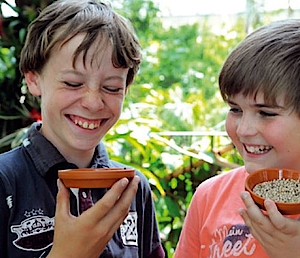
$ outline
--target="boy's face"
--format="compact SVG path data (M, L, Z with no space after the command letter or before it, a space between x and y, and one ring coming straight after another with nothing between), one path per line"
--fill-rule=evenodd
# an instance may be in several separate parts
M226 129L235 146L236 146L244 161L246 170L250 173L256 170L271 167L276 167L300 170L300 135L299 131L300 125L300 118L290 109L285 109L283 99L278 99L278 103L279 107L273 107L266 104L262 94L259 93L255 101L252 96L246 98L241 94L237 94L236 96L230 97L228 102L230 109L226 121Z
M126 80L128 69L119 68L115 68L111 61L112 50L110 46L103 49L94 56L95 43L88 51L86 61L86 68L83 64L82 53L77 59L75 65L75 69L72 65L74 52L83 39L83 35L78 35L61 47L63 48L53 50L51 55L41 74L31 72L24 74L30 91L35 95L41 95L41 105L43 126L42 131L46 138L52 142L65 157L69 162L73 162L79 166L83 166L72 160L79 156L82 160L86 159L86 163L90 162L95 147L108 130L116 123L120 116L123 102L126 91Z

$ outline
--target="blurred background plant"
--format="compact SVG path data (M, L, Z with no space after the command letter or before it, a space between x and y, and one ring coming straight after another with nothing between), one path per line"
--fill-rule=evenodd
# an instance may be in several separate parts
M159 5L149 0L118 0L111 3L119 12L132 21L142 45L144 58L140 71L126 98L122 117L115 127L108 133L104 140L109 150L111 158L139 169L147 176L152 187L162 239L167 251L168 257L172 257L192 195L199 184L208 178L242 164L224 129L224 121L227 110L218 92L218 74L224 60L233 47L252 29L278 17L296 15L291 8L266 12L257 4L264 1L247 0L246 12L234 14L234 23L219 22L217 31L213 28L215 17L204 15L198 17L196 22L165 27ZM0 14L0 153L20 145L29 125L33 122L41 120L39 109L39 100L28 94L27 87L24 83L18 68L20 52L25 38L27 25L37 16L38 11L54 0L16 1L12 4L6 1L0 0L1 5L9 9L13 15Z

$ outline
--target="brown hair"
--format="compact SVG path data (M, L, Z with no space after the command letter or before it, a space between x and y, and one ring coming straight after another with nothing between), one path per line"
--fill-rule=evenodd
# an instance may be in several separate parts
M102 2L95 0L58 0L44 9L34 21L29 26L25 44L21 52L20 69L22 73L30 71L34 71L41 72L51 53L54 48L61 46L80 33L85 33L85 37L75 52L73 59L73 65L81 52L83 55L83 59L84 65L87 52L91 45L95 42L99 41L98 49L102 47L102 42L111 44L113 48L112 59L113 65L118 68L129 68L126 85L131 85L138 70L141 59L141 52L140 45L130 22L123 17L114 12L110 6Z
M263 93L266 103L277 105L276 99L279 95L284 96L284 102L287 107L292 107L300 117L300 20L296 19L288 19L271 23L260 28L248 35L230 54L226 60L221 70L219 77L219 86L223 100L228 101L228 97L241 93L245 96L251 96L256 97L257 93Z

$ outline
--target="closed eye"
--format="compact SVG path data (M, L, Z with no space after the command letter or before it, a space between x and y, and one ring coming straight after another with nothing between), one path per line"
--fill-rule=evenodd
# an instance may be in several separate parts
M242 114L242 110L238 108L231 107L229 111L229 112L236 113L240 113L241 112Z
M261 116L268 117L273 117L279 115L277 113L262 111L259 112Z
M105 90L112 93L117 93L123 90L123 88L117 87L111 87L107 86L103 88L105 89Z
M73 83L65 81L64 80L64 84L70 87L79 87L83 85L80 83Z

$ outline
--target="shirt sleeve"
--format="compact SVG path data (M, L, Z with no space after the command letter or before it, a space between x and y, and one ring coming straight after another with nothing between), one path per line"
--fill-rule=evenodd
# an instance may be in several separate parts
M3 178L3 177L0 176L0 227L0 257L8 257L8 253L7 249L8 243L8 236L9 228L8 230L9 224L9 219L10 211L8 205L11 205L12 200L12 196L7 193Z

